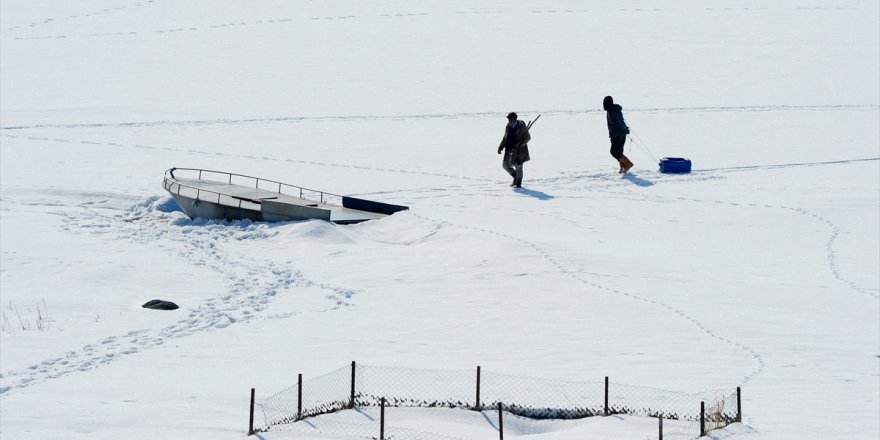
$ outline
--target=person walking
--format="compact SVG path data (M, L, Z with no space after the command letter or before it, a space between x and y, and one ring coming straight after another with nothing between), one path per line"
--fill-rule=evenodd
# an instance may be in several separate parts
M507 115L508 123L505 129L504 136L497 150L498 154L504 153L502 164L502 168L510 174L513 178L512 187L521 188L523 177L523 164L530 159L527 143L531 140L527 125L523 122L518 120L518 116L514 111Z
M603 107L606 112L606 117L611 145L610 154L619 161L620 167L619 173L624 174L635 165L624 155L624 146L626 141L626 137L630 132L623 117L621 105L614 104L612 96L606 96L603 101Z

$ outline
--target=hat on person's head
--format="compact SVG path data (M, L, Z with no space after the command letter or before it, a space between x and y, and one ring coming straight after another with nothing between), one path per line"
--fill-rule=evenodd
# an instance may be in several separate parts
M510 112L507 116L508 119L517 119L518 117L518 115L514 112Z
M613 98L610 96L606 96L603 101L603 108L607 110L608 109L614 104L613 102Z

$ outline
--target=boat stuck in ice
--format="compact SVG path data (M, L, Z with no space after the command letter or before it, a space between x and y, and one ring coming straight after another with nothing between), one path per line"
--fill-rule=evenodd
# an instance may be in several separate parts
M320 219L340 224L351 224L385 217L409 207L389 204L314 190L266 179L226 172L191 168L174 168L166 170L162 185L172 196L187 215L192 218L200 217L214 219L266 221L266 222Z

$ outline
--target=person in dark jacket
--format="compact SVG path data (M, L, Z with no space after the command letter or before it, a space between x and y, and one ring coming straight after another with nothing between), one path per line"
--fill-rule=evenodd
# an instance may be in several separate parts
M624 146L626 141L626 137L630 132L623 117L621 105L614 104L612 96L606 96L603 101L603 107L606 112L606 117L611 145L610 154L619 161L620 167L619 173L625 173L634 165L624 154Z
M498 154L505 153L503 158L502 167L506 171L513 177L512 187L521 188L523 177L523 164L530 159L527 143L531 140L530 135L526 123L519 121L516 113L512 112L507 115L508 123L505 129L504 136L497 150Z

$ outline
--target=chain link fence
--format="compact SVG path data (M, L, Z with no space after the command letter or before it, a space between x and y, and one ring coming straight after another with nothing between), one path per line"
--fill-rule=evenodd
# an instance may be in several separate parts
M487 372L482 372L480 406L494 408L501 402L504 410L513 414L534 419L577 419L603 414L603 382L579 382L520 376Z
M306 381L299 376L297 384L252 404L250 433L263 432L271 429L350 438L370 439L393 438L397 440L420 439L454 440L454 437L388 426L384 422L384 407L458 408L490 411L497 409L532 420L571 419L619 414L658 418L658 437L669 439L694 439L741 420L739 387L734 390L711 390L693 394L687 394L663 389L611 383L606 376L605 381L581 382L483 372L479 366L474 370L419 369L358 365L350 365ZM348 409L379 408L383 409L381 419L364 413L369 422L349 422L315 417Z
M355 406L379 406L381 397L386 399L386 406L397 407L427 407L474 408L474 390L475 372L466 370L430 370L357 365Z
M675 420L700 421L699 402L705 402L704 420L708 429L715 429L722 428L737 420L737 391L715 390L709 390L694 394L686 394L662 389L609 383L609 414L622 414L637 415Z
M292 423L307 418L339 411L350 407L351 400L349 391L351 372L350 367L344 367L304 382L299 380L297 384L274 394L256 404L259 416L254 419L253 431L259 432L267 430L271 427Z

